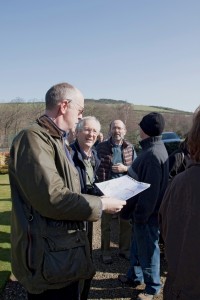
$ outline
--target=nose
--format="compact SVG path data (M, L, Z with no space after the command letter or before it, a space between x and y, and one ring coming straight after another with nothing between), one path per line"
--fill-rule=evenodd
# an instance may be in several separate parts
M83 113L81 112L80 114L79 112L77 118L79 122L83 117Z
M91 137L96 138L97 137L97 133L95 129L88 129L87 131L87 135Z
M78 116L79 117L82 119L84 111L82 110L83 111L79 111Z

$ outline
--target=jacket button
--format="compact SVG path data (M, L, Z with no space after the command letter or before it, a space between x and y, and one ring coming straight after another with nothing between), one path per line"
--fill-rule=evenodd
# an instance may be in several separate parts
M78 244L80 242L80 238L77 238L76 241Z

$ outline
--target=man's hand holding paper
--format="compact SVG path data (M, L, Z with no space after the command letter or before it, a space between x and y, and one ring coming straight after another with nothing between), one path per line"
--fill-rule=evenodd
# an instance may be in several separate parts
M126 205L126 201L122 200L119 199L119 198L103 196L101 197L102 203L102 210L106 212L107 213L112 214L116 214L114 213L120 212L124 205Z

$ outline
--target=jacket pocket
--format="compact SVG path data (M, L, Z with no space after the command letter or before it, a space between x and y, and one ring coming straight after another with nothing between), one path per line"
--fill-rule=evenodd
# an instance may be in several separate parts
M59 283L69 281L75 281L80 279L84 279L93 277L95 273L94 267L90 255L89 244L87 238L86 232L77 230L70 233L68 232L64 234L60 235L55 235L44 237L45 243L45 249L43 265L43 275L46 280L51 283Z

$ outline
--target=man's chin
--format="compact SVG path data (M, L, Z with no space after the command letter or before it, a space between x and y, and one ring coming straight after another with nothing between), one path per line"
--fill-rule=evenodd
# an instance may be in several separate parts
M86 145L89 147L92 147L94 143L92 142L93 143L87 142L86 141Z
M119 141L117 142L124 140L120 137L118 137L114 138L115 141Z

